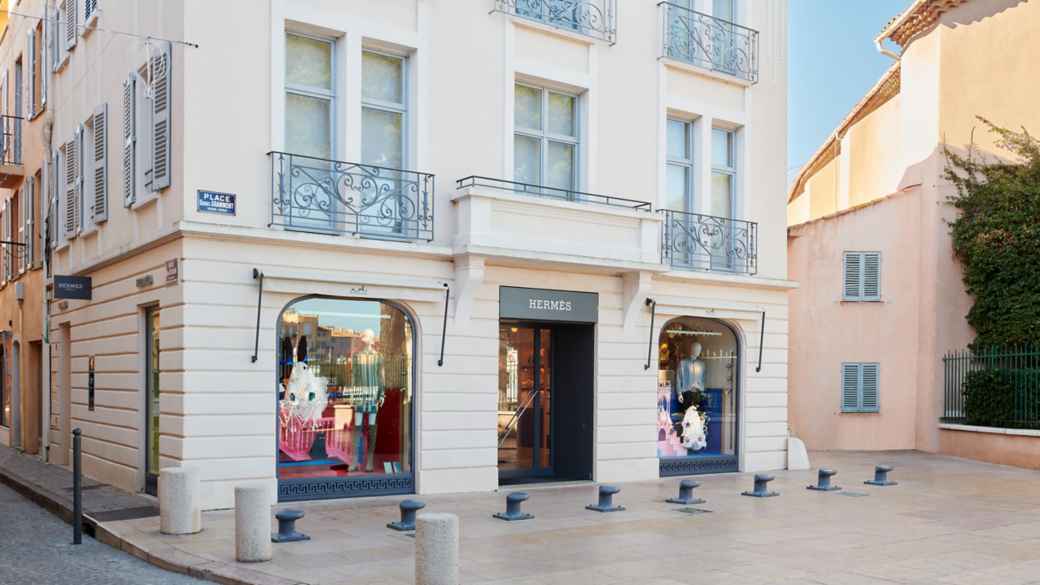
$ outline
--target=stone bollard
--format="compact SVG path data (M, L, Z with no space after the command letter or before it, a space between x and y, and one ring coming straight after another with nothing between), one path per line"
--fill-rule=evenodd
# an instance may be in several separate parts
M679 488L679 493L678 497L666 499L666 502L669 503L685 505L694 505L706 503L704 499L693 497L693 490L701 485L693 480L685 479L680 481Z
M873 480L868 480L863 483L876 486L891 486L898 485L898 483L894 481L890 481L888 478L888 473L895 469L891 466L887 465L877 465L875 468L875 475Z
M456 515L443 513L427 513L418 516L416 520L415 569L415 585L460 585L459 559L459 520Z
M235 536L236 558L239 562L254 562L269 561L272 557L270 504L267 487L261 485L235 486Z
M499 512L492 515L495 518L508 521L515 521L526 520L534 518L533 514L525 513L521 509L524 501L528 500L529 496L526 492L512 492L507 495L506 499L507 507L505 513Z
M818 483L815 485L811 485L807 486L807 489L817 491L837 491L842 489L841 487L831 484L831 477L837 474L837 471L827 468L820 468L818 474Z
M753 490L742 492L742 495L761 498L779 496L778 492L768 490L768 483L776 479L772 476L763 474L755 474Z
M600 485L598 491L598 503L587 505L585 509L601 512L613 512L626 510L622 505L613 505L612 500L614 495L620 492L620 488L610 485Z
M160 533L175 535L199 533L201 530L200 482L198 469L188 466L186 467L172 467L160 469L158 483L158 492L160 512Z
M387 523L387 527L398 531L412 531L416 529L416 516L417 512L425 507L425 503L417 500L407 499L400 502L399 507L400 509L401 521Z

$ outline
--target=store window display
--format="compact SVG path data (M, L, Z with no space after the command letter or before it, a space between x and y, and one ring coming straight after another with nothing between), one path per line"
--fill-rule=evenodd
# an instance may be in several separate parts
M662 329L659 346L658 399L658 456L662 459L683 458L712 460L711 468L703 471L716 471L730 461L736 464L737 422L738 347L736 336L726 324L710 319L683 317L668 322ZM697 472L697 466L679 467L674 469Z
M378 301L319 298L308 298L289 304L279 320L278 441L278 478L399 476L411 473L412 442L413 330L409 317L396 306Z

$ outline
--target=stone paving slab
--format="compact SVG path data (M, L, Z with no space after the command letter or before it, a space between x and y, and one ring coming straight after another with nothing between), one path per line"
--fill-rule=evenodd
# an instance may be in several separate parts
M836 485L868 495L854 498L806 490L817 472L778 472L770 487L782 496L758 500L738 495L751 487L751 474L702 476L696 494L708 501L697 506L711 513L686 514L664 500L677 492L678 479L618 484L623 490L614 499L628 508L625 512L602 514L583 509L597 497L594 484L526 487L531 496L525 507L536 519L520 522L502 522L490 516L505 507L503 493L423 496L428 511L457 513L461 522L461 567L463 582L483 585L574 584L823 584L1040 585L1040 472L912 452L812 454L814 465L837 468ZM284 504L308 513L297 528L313 537L310 541L275 545L273 562L246 565L234 562L233 510L204 513L202 533L188 536L159 535L157 517L102 523L102 539L160 565L225 584L410 585L414 580L414 538L385 528L385 523L398 519L397 497ZM898 487L867 487L875 462L894 464Z

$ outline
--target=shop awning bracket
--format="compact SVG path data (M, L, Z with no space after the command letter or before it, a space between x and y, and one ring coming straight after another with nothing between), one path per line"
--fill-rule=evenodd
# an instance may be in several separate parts
M645 301L645 305L651 308L651 318L649 335L647 360L644 369L648 371L651 367L651 363L654 345L654 331L656 311L656 301L652 298L648 297Z
M760 372L762 367L762 362L764 339L764 327L766 316L766 311L763 309L761 318L760 337L759 350L758 363L756 369L756 373Z
M259 287L257 309L256 329L255 336L254 352L251 358L251 363L256 363L258 360L260 327L263 289L264 273L255 268L253 270L253 279L259 281Z
M442 335L439 359L437 363L438 367L442 367L444 363L444 356L446 336L447 319L449 306L450 288L446 282L444 285L445 291L444 312L442 326Z

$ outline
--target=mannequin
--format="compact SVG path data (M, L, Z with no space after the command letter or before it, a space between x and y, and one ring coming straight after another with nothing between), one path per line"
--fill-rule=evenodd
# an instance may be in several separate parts
M694 340L690 345L688 354L680 360L677 366L676 385L676 392L678 401L682 406L683 411L692 406L701 407L702 396L705 389L705 363L700 358L702 351L702 345Z
M363 463L367 472L373 471L377 432L377 415L384 399L384 382L382 356L374 349L375 335L371 329L362 332L361 340L365 347L351 358L353 384L358 393L354 406L355 410L355 427L358 433L355 445L355 460L349 470L357 471ZM364 434L367 434L367 458L364 446ZM368 421L367 433L363 431L366 417Z

